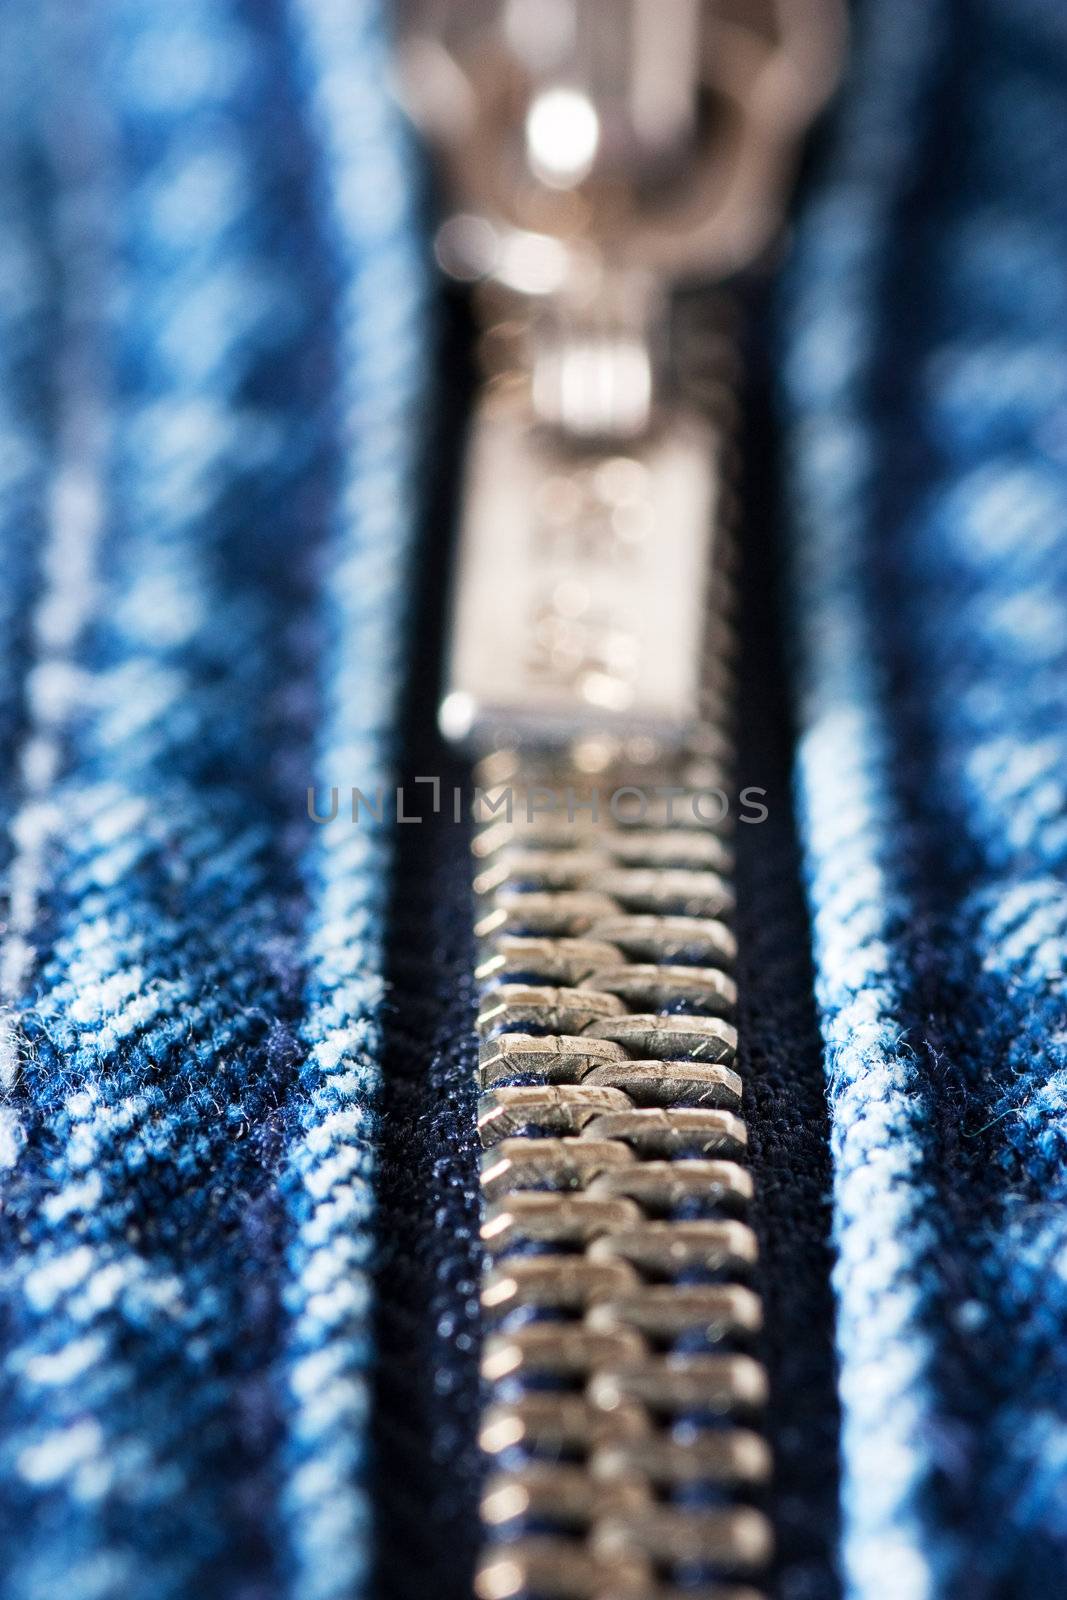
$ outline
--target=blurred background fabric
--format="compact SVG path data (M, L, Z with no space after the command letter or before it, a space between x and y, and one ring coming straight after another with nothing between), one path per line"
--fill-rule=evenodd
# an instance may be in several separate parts
M402 642L397 623L408 570L425 288L405 144L385 92L381 18L355 3L33 5L0 8L4 132L0 149L0 537L3 543L0 756L8 898L3 957L1 1588L9 1596L352 1595L366 1572L368 1283L386 838L369 827L315 830L304 815L305 786L332 772L360 773L372 790L390 757Z
M842 1434L844 1571L850 1593L866 1596L1054 1597L1067 1587L1067 1122L1067 889L1067 14L1057 3L968 0L932 5L905 1L863 8L850 85L818 191L811 196L789 277L782 375L795 543L800 819L807 860L832 1125Z
M309 824L306 787L387 783L442 763L429 696L464 363L432 303L424 172L388 96L385 21L371 0L0 0L0 808L4 908L0 959L0 1594L7 1600L321 1600L467 1593L474 1536L477 1312L468 868L464 833ZM1067 1287L1064 958L1067 929L1067 20L1058 0L867 0L858 10L853 67L801 203L794 253L757 359L776 396L750 430L751 517L741 770L782 800L742 844L741 893L776 915L742 920L753 1147L770 1172L760 1223L779 1344L770 1351L783 1549L777 1579L781 1600L1019 1600L1067 1593ZM796 825L789 814L790 704L798 733ZM834 1338L842 1420L839 1533ZM769 484L777 432L787 453L781 485ZM788 615L789 651L779 662L776 601ZM837 1331L827 1285L832 1208Z

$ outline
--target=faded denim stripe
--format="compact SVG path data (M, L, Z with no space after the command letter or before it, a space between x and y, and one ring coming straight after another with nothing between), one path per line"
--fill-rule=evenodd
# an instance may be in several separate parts
M834 1135L847 1582L853 1595L1048 1596L1067 1584L1063 1371L1067 1302L1061 1273L1064 759L1067 526L1064 460L1057 447L1067 329L1064 26L1056 6L983 0L938 14L925 7L870 7L825 189L808 214L792 279L786 395L794 460L803 684L800 783Z
M412 212L413 173L397 112L385 93L386 49L377 10L363 0L291 0L291 22L320 160L321 205L341 284L331 328L339 370L338 428L344 451L335 499L324 593L328 639L322 676L323 714L317 740L314 778L321 792L358 786L369 794L396 779L399 704L408 646L405 628L413 530L414 481L428 334L423 304L428 283ZM372 1348L370 1256L374 1202L375 1144L381 1083L384 912L392 855L390 824L350 826L342 800L338 824L317 830L307 864L312 902L308 944L309 984L302 1036L307 1051L299 1082L302 1103L287 1157L286 1189L292 1225L286 1299L290 1320L286 1374L290 1412L284 1502L293 1566L293 1593L303 1600L341 1600L364 1591L369 1571L370 1464L366 1446Z
M382 854L325 856L302 811L316 745L328 770L352 728L373 754L382 738L397 643L384 653L404 561L393 494L411 450L388 382L404 387L403 321L410 304L397 286L380 397L366 379L375 339L350 377L373 287L353 237L365 225L371 264L389 225L348 205L344 253L334 224L309 210L305 108L295 106L285 47L266 9L199 0L175 10L138 0L114 0L78 36L66 7L58 39L53 227L66 316L53 379L62 404L50 421L50 515L38 611L53 629L29 678L35 765L14 844L35 867L30 943L20 959L20 1071L14 1097L25 1130L7 1183L3 1242L5 1595L139 1597L283 1592L293 1563L279 1534L278 1497L289 1506L324 1406L286 1351L349 1359L353 1344L323 1318L321 1263L337 1260L340 1243L320 1253L297 1196L327 1176L319 1140L338 1131L312 1102L307 1045L337 1034L325 989L335 978L340 907L362 905L366 924L342 958L372 967ZM359 1569L361 1526L333 1522L334 1546L315 1550L315 1574ZM331 1437L358 1460L362 1417L342 1407ZM379 125L385 90L365 74L355 116ZM344 1003L373 1011L380 986L354 978ZM313 1263L286 1300L285 1261L291 1247ZM312 1442L315 1463L337 1465L323 1431ZM331 306L349 333L333 360ZM84 97L87 127L71 112L70 95ZM329 184L335 149L316 159ZM295 1592L308 1592L300 1555ZM355 1216L345 1235L365 1244Z

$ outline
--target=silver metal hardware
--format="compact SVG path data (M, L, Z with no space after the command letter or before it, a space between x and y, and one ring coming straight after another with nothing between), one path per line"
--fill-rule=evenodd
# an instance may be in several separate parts
M750 263L777 232L802 133L836 81L843 41L844 8L839 0L399 0L399 84L404 103L443 159L446 190L454 208L437 247L445 271L470 280L490 279L513 291L541 295L559 290L593 253L611 268L641 269L665 281L724 276Z
M485 1546L475 1585L482 1600L761 1600L747 1580L766 1571L774 1538L753 1497L771 1470L758 1430L768 1380L752 1350L762 1319L735 1023L732 861L726 830L684 800L731 784L730 335L722 305L682 336L671 296L682 280L717 283L754 261L778 232L799 134L831 88L841 47L842 0L399 0L402 95L439 155L449 207L435 244L444 271L476 285L486 378L471 430L442 731L479 751L487 811L474 842L478 961L485 1317L483 1447L494 1466L481 1504ZM592 774L605 794L630 783L684 798L650 800L640 816L524 816L523 796L546 787L587 797ZM510 789L516 805L504 821L491 808Z
M769 1451L752 1427L766 1401L766 1377L750 1350L763 1320L760 1297L746 1281L758 1267L758 1242L744 1215L752 1196L733 1026L732 938L716 916L729 901L730 851L723 835L675 827L601 823L561 832L542 819L525 824L520 803L513 822L488 821L475 840L483 947L480 1063L485 1245L492 1259L481 1286L487 1329L482 1371L490 1396L481 1442L495 1464L481 1505L487 1544L475 1587L480 1600L499 1595L646 1599L692 1593L760 1599L742 1580L763 1570L771 1554L772 1529L750 1499L770 1474ZM507 777L517 790L574 777L568 758L497 752L479 777ZM714 1509L691 1494L702 1487L715 1494ZM661 774L681 782L685 758Z
M630 454L592 449L566 459L546 434L532 433L525 406L488 398L476 418L468 457L465 514L457 577L448 687L440 714L445 735L487 749L499 743L553 744L590 732L644 733L675 747L694 734L701 719L708 583L719 498L717 439L713 428L695 413L673 418L672 426Z
M485 286L481 309L498 354L471 429L448 675L440 722L446 736L484 752L502 739L558 745L586 735L654 734L666 751L682 748L697 726L709 620L706 586L722 516L722 419L694 402L671 340L671 292L680 280L716 281L753 262L778 230L799 133L829 92L840 48L842 0L417 0L400 7L399 75L404 101L432 139L441 160L450 210L437 236L437 255L447 273Z

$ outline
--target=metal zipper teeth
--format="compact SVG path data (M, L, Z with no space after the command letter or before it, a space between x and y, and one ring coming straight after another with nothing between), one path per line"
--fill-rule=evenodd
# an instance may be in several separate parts
M681 284L722 285L760 257L777 230L798 135L830 91L841 43L839 3L686 5L665 31L649 1L564 4L550 46L510 7L490 7L490 26L469 28L468 6L414 3L401 72L411 108L437 143L451 200L436 252L449 275L481 285L487 379L471 427L441 731L466 748L491 751L501 735L520 743L487 758L480 782L511 792L513 821L489 820L474 839L483 954L479 970L486 1267L483 1443L491 1464L483 1505L486 1547L476 1582L482 1600L753 1600L749 1579L769 1564L772 1532L758 1504L770 1461L757 1427L768 1387L752 1349L760 1327L741 1083L735 1068L731 861L725 832L700 821L696 791L722 787L728 754L730 630L723 559L730 399L728 335L707 304L687 329ZM612 742L627 753L594 787L674 791L639 819L524 819L526 793L582 791ZM703 574L714 560L710 625L703 626ZM569 756L529 753L575 740ZM676 753L651 767L651 743Z
M761 1302L752 1285L758 1244L745 1216L753 1196L736 1056L732 864L727 832L699 823L691 796L722 784L730 747L713 722L700 745L665 771L617 767L595 779L601 797L623 784L684 789L637 820L526 818L524 793L537 787L583 794L591 779L569 761L499 752L482 766L481 782L511 789L513 821L489 821L474 838L481 947L479 1035L486 1248L483 1447L490 1461L481 1509L486 1543L475 1586L481 1598L758 1600L749 1580L766 1568L772 1549L771 1525L756 1503L770 1473L770 1453L758 1430L768 1382L750 1350L761 1325ZM722 706L729 631L720 618L716 701Z

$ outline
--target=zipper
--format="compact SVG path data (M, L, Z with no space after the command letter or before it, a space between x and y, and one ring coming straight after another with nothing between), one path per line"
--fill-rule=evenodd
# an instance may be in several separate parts
M542 0L443 4L401 6L398 56L402 97L438 153L449 210L436 235L437 258L448 276L474 285L484 377L470 429L441 731L477 759L473 880L477 907L483 1219L483 1549L475 1584L479 1600L681 1600L754 1600L772 1557L775 1532L762 1506L773 1465L762 1432L768 1381L753 1349L762 1327L759 1270L735 1021L732 831L740 800L733 771L732 437L737 341L732 285L775 241L800 135L831 89L840 55L842 19L836 0L671 0Z

